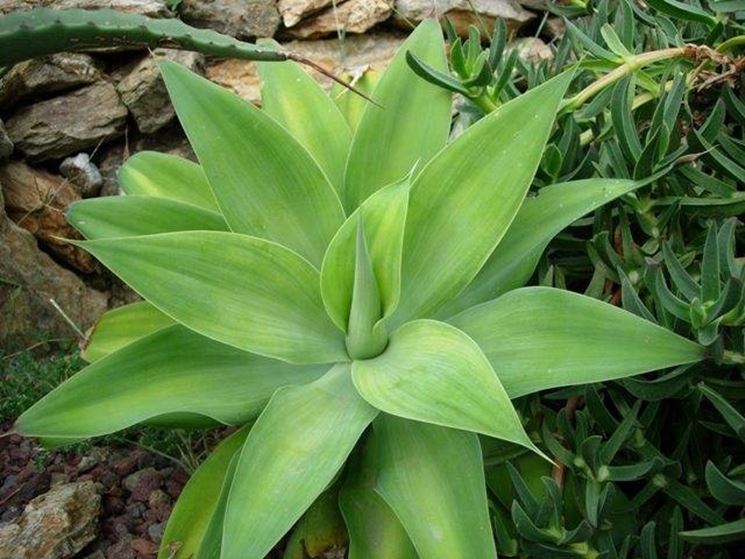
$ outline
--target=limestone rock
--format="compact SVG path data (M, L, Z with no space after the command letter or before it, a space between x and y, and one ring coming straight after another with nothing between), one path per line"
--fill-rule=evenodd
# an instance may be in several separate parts
M157 59L162 58L174 61L193 70L198 70L203 61L203 57L197 53L167 49L156 49L153 56L148 55L134 65L130 71L116 86L122 101L132 114L140 131L144 133L151 133L163 127L175 117L175 112L172 106L164 83L161 77L157 64Z
M527 64L537 64L543 61L550 61L554 58L554 53L546 43L540 39L535 37L522 37L511 42L507 47L508 55L510 50L517 50L517 55L520 60Z
M517 0L439 0L435 2L428 0L395 0L393 21L405 28L410 29L412 23L416 24L429 17L441 18L445 16L451 19L457 32L462 36L467 37L469 25L475 25L480 28L485 24L488 35L492 35L497 17L504 20L509 32L514 31L533 18L535 15L521 7Z
M79 193L63 178L31 167L22 162L12 161L0 166L0 182L5 200L5 204L8 216L19 226L30 232L56 255L75 268L83 272L92 272L95 268L94 260L87 252L59 239L70 239L81 238L72 226L67 223L64 213L69 205L80 198Z
M46 96L50 93L67 89L81 85L91 84L101 78L101 71L100 64L87 54L73 53L59 53L16 64L5 76L0 79L0 106L7 111L19 101L40 94Z
M32 234L16 225L5 215L2 194L0 190L0 279L0 316L0 336L6 348L28 344L50 338L73 338L74 332L57 311L52 306L48 300L54 299L57 303L78 326L84 329L89 328L107 307L107 297L102 293L87 287L74 273L58 265L45 253L40 250ZM4 538L0 536L0 542L5 542Z
M127 109L120 100L116 90L110 83L101 81L59 97L39 102L21 109L11 116L6 125L9 137L14 142L16 149L32 160L46 160L60 158L90 148L124 134L127 114Z
M35 498L27 505L22 516L15 522L0 527L0 559L66 559L75 555L96 537L98 518L101 511L101 497L93 481L80 482L58 485L45 494Z
M103 183L102 177L97 167L91 162L90 157L87 153L79 153L78 155L64 159L60 166L60 172L69 182L73 186L77 189L81 196L85 198L97 195Z
M310 58L332 73L339 75L346 71L357 73L361 69L368 67L377 70L384 69L403 41L401 36L386 31L361 35L353 35L346 38L344 44L344 57L340 49L338 40L334 39L306 41L293 41L282 45L287 49ZM260 102L260 84L254 62L242 60L223 60L208 66L206 70L207 77L219 84L232 90L245 99L255 103ZM327 88L331 88L331 80L314 72L310 73Z
M172 15L166 4L165 0L0 0L0 14L16 11L27 10L39 7L49 7L59 9L67 9L74 8L95 10L96 9L113 9L121 12L144 15L150 17L168 17Z
M1 161L7 158L13 153L14 146L8 135L2 120L0 120L0 161Z
M275 0L183 0L179 7L179 13L184 21L197 27L206 27L242 39L272 37L278 28L280 19Z
M334 4L334 0L279 0L277 5L285 26L289 28L295 25L307 16L319 11ZM336 5L338 6L347 0L337 0Z
M329 7L322 12L302 22L298 25L287 30L287 36L301 39L318 38L334 34L341 31L347 33L363 33L375 25L385 20L391 15L392 9L390 4L385 0L349 0L343 4Z

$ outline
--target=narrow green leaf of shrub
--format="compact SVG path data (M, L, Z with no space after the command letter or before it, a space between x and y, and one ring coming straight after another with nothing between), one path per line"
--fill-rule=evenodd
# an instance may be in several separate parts
M673 282L677 288L689 301L701 296L701 291L699 287L680 262L667 242L662 242L662 250L665 266Z
M563 74L505 104L470 128L429 163L412 184L404 243L401 302L392 320L397 326L411 319L428 316L463 289L474 277L505 234L523 200L538 165L560 101L568 85L571 74Z
M445 145L449 133L451 112L451 93L420 78L408 67L405 54L410 51L425 63L437 70L445 72L447 68L441 29L435 20L427 20L420 24L401 46L375 88L371 97L380 105L367 104L353 138L346 169L345 186L345 206L350 212L377 190L404 177L418 163L422 166Z
M347 360L343 336L330 321L324 310L319 288L319 273L305 260L289 249L265 240L238 234L217 232L182 232L146 236L83 242L79 243L158 309L205 336L247 351L299 363L316 363ZM221 265L214 266L216 257Z
M174 324L174 320L164 314L148 303L143 301L116 308L106 312L102 315L88 334L87 340L81 351L81 357L89 362L93 362L131 343L156 331Z
M386 348L387 338L385 329L376 327L381 317L382 308L381 299L368 249L363 226L364 221L359 218L357 223L355 272L350 313L346 338L347 351L351 359L366 359L380 354Z
M171 549L177 547L179 556L188 557L197 552L210 523L211 519L217 508L221 491L226 479L231 461L243 444L248 433L248 429L244 428L231 435L222 442L199 467L192 475L183 490L168 520L162 540L162 545L157 559L170 559Z
M716 224L712 222L709 226L704 247L701 269L702 298L704 302L714 302L719 298L721 285L720 274L720 270L719 249L717 241L717 231Z
M618 197L635 189L638 185L632 181L604 179L589 179L552 185L542 188L537 196L527 197L523 203L504 237L472 282L454 299L444 305L437 315L446 318L473 306L490 300L512 289L523 286L533 273L545 248L553 237L579 218Z
M649 0L648 4L661 12L680 19L699 22L709 27L716 25L718 19L703 9L691 3L687 3L674 0Z
M343 221L343 212L340 202L327 178L308 152L278 123L266 114L234 94L174 63L160 62L160 68L178 116L207 176L223 215L234 232L253 235L280 243L294 250L318 267L331 238Z
M420 559L465 558L492 558L496 555L488 511L481 450L477 436L471 433L412 421L382 414L373 424L373 440L378 456L377 480L376 489L401 521L413 543Z
M745 539L745 518L720 525L694 530L680 532L680 537L689 542L707 545L717 545Z
M258 62L258 71L262 81L261 89L262 109L288 130L297 141L307 149L327 176L339 195L341 195L345 163L351 141L351 131L338 107L315 80L310 76L295 62Z
M349 536L348 559L417 559L416 552L402 524L384 500L375 491L377 460L372 445L367 444L363 452L353 457L346 471L346 476L339 494L339 503Z
M462 332L447 324L430 320L418 320L406 324L392 334L386 351L375 359L353 362L352 373L355 386L359 392L369 403L385 412L404 418L485 434L535 449L527 435L511 402L489 362L475 342Z
M216 231L228 231L227 224L219 213L181 202L145 196L113 196L83 200L73 203L67 211L67 220L88 239L92 240L110 238L136 236L181 231L211 230Z
M228 499L222 546L222 559L262 559L301 516L332 480L342 466L361 434L378 412L360 398L352 384L348 364L339 364L322 378L305 386L284 388L276 392L252 429L241 453Z
M739 438L745 441L745 418L720 394L716 391L700 382L698 388L716 409L725 421L733 430Z
M313 381L327 370L327 366L297 366L251 354L205 338L178 324L155 332L93 363L72 377L34 405L19 418L16 425L18 432L29 436L48 437L83 438L108 434L156 417L172 414L196 414L226 424L239 424L256 416L276 389L289 384L301 384Z
M467 96L471 95L469 89L458 79L454 77L448 72L443 72L435 69L425 63L414 54L410 52L406 52L406 59L409 66L417 75L431 83L440 87Z
M698 361L704 358L704 349L697 344L614 306L570 292L551 288L536 287L514 290L492 301L475 307L451 318L449 322L463 331L476 341L497 371L502 384L511 398L549 388L611 380L676 365Z
M192 204L211 211L219 211L218 206L206 177L198 164L183 158L173 155L149 151L143 151L137 153L125 161L117 175L120 186L126 194L162 198Z
M400 182L381 189L364 202L345 222L330 243L321 268L321 289L326 310L333 321L341 330L346 332L352 301L352 290L354 283L358 220L362 219L364 223L364 233L380 295L382 306L382 318L388 317L396 307L399 299L402 250L409 189L408 178Z
M735 480L730 479L726 476L715 466L713 462L708 461L705 468L705 476L707 486L713 497L722 503L734 506L741 506L745 505L745 483Z

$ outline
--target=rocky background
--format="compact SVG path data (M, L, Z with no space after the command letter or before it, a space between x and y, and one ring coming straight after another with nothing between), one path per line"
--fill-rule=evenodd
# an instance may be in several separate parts
M45 340L74 340L107 309L131 301L136 297L85 253L63 240L79 237L63 216L68 205L81 198L120 195L115 175L122 162L135 152L147 149L194 157L179 126L154 62L158 56L178 61L250 101L259 102L259 84L253 62L205 58L198 54L161 49L154 52L114 51L79 54L64 53L19 64L0 80L0 356ZM31 441L13 435L0 437L0 559L154 559L170 509L189 474L162 456L126 447L101 447L47 454ZM111 8L158 18L179 17L193 26L210 28L247 40L272 37L338 75L358 76L367 69L383 69L411 28L425 17L448 15L463 35L471 23L490 34L498 17L504 19L523 58L534 59L551 56L546 43L562 30L560 20L546 16L542 0L182 0L174 11L165 0L0 0L0 13L42 6L65 8ZM0 423L0 434L11 427Z

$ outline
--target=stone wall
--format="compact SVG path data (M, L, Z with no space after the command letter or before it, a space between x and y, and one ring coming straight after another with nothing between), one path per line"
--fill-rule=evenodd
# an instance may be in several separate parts
M259 86L253 62L238 60L212 60L193 53L160 49L151 53L131 51L77 54L63 53L19 64L0 80L0 350L42 339L76 337L70 321L85 330L105 309L135 298L84 252L63 240L80 237L63 219L67 206L79 198L118 195L117 168L133 153L147 148L194 158L179 126L154 62L159 56L180 62L254 103L259 101ZM42 6L64 8L112 8L159 18L179 17L191 25L210 28L244 39L274 37L295 52L302 53L336 74L354 75L367 68L383 69L413 25L427 17L448 15L462 34L472 22L489 33L498 17L504 19L512 33L535 28L543 0L393 0L182 0L174 13L163 0L0 0L0 13Z

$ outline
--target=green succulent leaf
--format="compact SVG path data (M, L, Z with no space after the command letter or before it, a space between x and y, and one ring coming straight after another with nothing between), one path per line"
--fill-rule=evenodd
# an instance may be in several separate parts
M125 194L162 198L194 205L213 212L218 212L219 208L206 177L199 165L186 159L173 155L149 151L141 151L126 160L118 172L118 181Z
M364 111L369 103L366 99L354 92L336 83L332 87L330 95L344 117L352 132L355 132ZM353 80L351 76L347 76L352 82L355 88L360 92L368 96L371 95L381 75L375 70L367 67L362 73Z
M262 83L261 89L262 105L264 111L285 127L299 143L307 149L327 176L340 196L342 191L345 164L351 141L351 131L339 108L314 79L309 76L296 62L261 62L257 64ZM274 47L279 45L273 41L267 41Z
M335 485L320 495L297 523L288 541L282 559L296 559L321 558L346 547L348 540L346 530L338 507L338 491Z
M277 391L252 429L241 453L228 500L222 547L222 559L262 559L274 545L294 524L334 478L363 432L378 412L360 398L351 381L349 364L339 364L322 378L305 386L285 388Z
M81 351L82 358L89 362L93 362L129 344L154 332L174 324L174 320L164 314L148 303L143 301L112 309L104 313L99 319L89 333L86 341Z
M178 116L207 176L221 210L232 231L256 236L277 242L296 251L318 267L328 244L344 218L343 209L329 181L307 150L271 117L234 94L176 64L165 61L159 65Z
M28 436L68 438L83 438L109 434L148 420L171 416L181 419L197 416L228 424L240 424L257 416L276 389L286 385L312 382L328 370L328 366L298 366L248 353L203 337L179 325L174 325L155 332L91 364L51 392L23 414L16 422L16 431Z
M234 453L228 465L224 481L217 496L217 501L214 511L205 531L197 553L195 559L222 559L222 539L227 505L228 499L235 474L240 453L240 449Z
M722 544L745 539L745 519L740 519L731 522L701 529L680 532L680 537L689 542L707 545L713 545Z
M70 206L67 213L67 220L89 240L135 236L182 231L229 231L228 227L223 218L219 213L181 202L145 196L119 196L97 198L78 201Z
M637 188L639 184L631 181L607 179L587 179L552 185L542 188L537 196L527 197L523 203L504 237L474 279L456 298L445 304L438 313L439 317L447 318L477 304L488 301L510 290L523 286L534 272L541 256L551 239L572 223L593 210Z
M369 251L372 268L380 295L383 320L395 310L399 300L400 289L401 259L408 198L409 184L407 179L381 189L364 202L345 222L332 240L325 255L321 271L321 289L325 306L330 317L341 330L346 332L352 304L352 294L355 277L358 222L363 221L366 244Z
M444 557L459 557L487 558L496 557L488 511L481 448L475 434L381 414L373 425L373 444L378 457L376 491L380 494L402 522L421 559L440 559Z
M402 178L418 163L424 164L445 145L449 133L451 113L451 94L419 78L409 67L406 61L406 53L410 51L430 66L441 71L447 70L442 33L436 20L427 20L418 26L402 45L374 89L372 97L380 106L367 103L353 138L346 169L345 184L345 207L351 212L377 190Z
M319 273L305 260L287 248L265 240L233 233L213 232L180 232L138 237L81 242L82 246L96 257L153 305L179 322L209 338L258 354L299 363L321 363L347 360L343 336L329 319L324 310L319 287ZM215 267L215 259L218 255L220 264Z
M521 205L538 165L559 104L571 78L569 73L551 80L504 105L474 125L430 162L421 172L411 187L403 254L401 301L392 321L396 326L411 319L431 316L439 307L457 294L472 280L507 231Z
M169 517L163 537L158 559L170 559L171 549L178 548L178 556L189 557L198 551L219 503L221 491L227 480L231 479L228 475L231 462L242 446L248 433L248 428L243 428L225 439L220 444L190 477Z
M518 289L455 316L448 321L475 340L498 372L500 380L511 398L554 387L597 382L629 376L653 370L701 360L705 355L702 347L644 319L606 303L574 293L553 288L536 287Z
M534 449L508 396L488 360L475 342L462 332L450 325L430 320L418 320L406 324L392 334L386 351L374 359L353 362L352 375L357 390L370 404L387 413L410 419L489 435Z
M416 551L400 521L379 494L375 492L377 459L372 445L366 444L363 452L352 457L346 471L345 478L339 494L339 503L349 536L348 559L417 559Z

